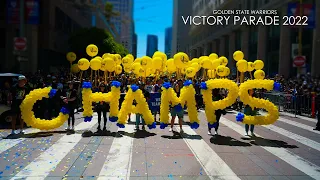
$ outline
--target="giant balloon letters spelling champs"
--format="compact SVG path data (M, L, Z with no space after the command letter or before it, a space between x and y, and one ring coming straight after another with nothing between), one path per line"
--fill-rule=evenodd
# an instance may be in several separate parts
M215 53L197 58L193 58L190 62L187 54L180 52L174 55L173 59L168 59L164 53L157 51L152 58L147 56L135 59L132 55L128 55L122 58L119 54L113 54L105 53L102 57L98 56L98 48L94 45L89 45L87 49L88 55L92 57L91 61L83 58L79 60L76 64L72 64L77 56L73 53L68 53L67 58L71 63L71 67L73 73L80 73L80 80L83 72L90 68L99 74L99 70L104 72L105 80L107 74L111 75L112 71L116 75L121 74L123 69L129 75L136 77L145 78L151 76L157 79L162 75L174 75L180 79L184 78L188 79L183 83L183 87L180 92L180 97L178 97L170 83L165 81L162 86L160 112L160 128L163 129L169 125L169 114L170 106L181 112L186 105L187 109L191 128L197 129L200 123L196 106L196 92L191 79L193 79L200 70L203 70L203 78L208 80L200 84L203 101L205 105L205 112L209 127L215 127L216 123L215 110L224 109L232 105L236 100L238 96L242 102L253 108L262 108L268 111L267 115L263 116L247 116L242 113L238 113L236 120L245 124L264 125L272 124L278 119L279 115L277 108L274 104L267 100L249 96L248 91L254 89L279 90L281 85L271 80L264 79L265 75L263 68L263 61L259 60L252 62L247 62L244 58L244 54L240 51L236 51L233 57L237 62L237 69L241 74L240 79L246 72L250 74L250 79L246 81L240 80L240 87L234 81L226 78L230 74L230 69L226 66L229 60L223 56L219 57ZM119 111L120 89L121 83L117 81L110 82L111 87L111 91L107 93L96 92L92 92L93 83L89 82L82 82L83 117L85 122L91 122L93 114L93 102L106 102L110 104L110 122L117 122L117 127L124 128L127 121L128 114L133 113L140 113L150 129L157 128L147 102L142 92L136 84L130 84L126 94L120 110ZM56 90L49 87L45 88L35 89L28 94L20 106L22 113L22 117L27 124L32 127L45 130L59 128L68 118L68 109L63 107L57 117L51 120L44 120L36 118L32 109L35 102L44 98L51 98L55 96ZM225 89L229 92L226 97L218 101L212 101L212 89ZM254 70L254 80L251 74ZM137 105L132 105L134 100Z

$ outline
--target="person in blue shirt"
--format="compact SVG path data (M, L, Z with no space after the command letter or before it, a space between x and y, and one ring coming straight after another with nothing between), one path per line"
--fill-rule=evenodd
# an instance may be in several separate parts
M244 114L250 116L254 116L258 113L257 112L254 108L253 110L249 105L246 105L244 109ZM249 127L250 129L251 135L254 136L255 136L254 131L254 125L245 124L245 128L246 134L244 135L249 136L248 131L249 133ZM252 89L249 90L249 95L253 97L255 96L254 94L254 90Z

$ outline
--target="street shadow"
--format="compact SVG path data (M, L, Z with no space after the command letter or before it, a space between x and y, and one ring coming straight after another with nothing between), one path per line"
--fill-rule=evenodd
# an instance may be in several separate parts
M112 132L105 130L107 131L94 132L90 131L86 131L82 133L82 137L86 137L101 136L106 136L119 138L120 137L124 137L120 134L122 133L116 132Z
M287 148L291 149L298 148L298 146L294 145L290 145L283 141L277 140L267 139L260 137L251 136L247 138L241 138L245 140L250 140L250 144L258 146L273 147L283 148Z
M214 136L210 138L210 142L213 144L220 145L237 146L242 146L244 147L253 146L249 143L248 143L240 141L228 136L214 135L216 136Z
M6 137L2 138L5 139L11 139L28 138L39 138L53 136L55 134L66 134L69 132L65 131L50 131L46 132L39 132L35 133L21 134L11 134Z
M162 138L171 139L193 139L200 140L203 138L199 135L190 135L184 132L182 133L180 133L176 131L172 131L173 135L171 136L167 135L163 135L161 136Z
M150 132L149 132L145 130L138 130L138 131L131 133L130 133L123 131L119 131L120 134L124 136L132 137L133 138L140 139L149 137L157 135L157 134Z

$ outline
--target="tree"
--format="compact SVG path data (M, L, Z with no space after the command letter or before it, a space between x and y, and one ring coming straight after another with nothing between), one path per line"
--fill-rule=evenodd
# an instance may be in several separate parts
M119 54L123 57L127 54L128 54L128 50L124 48L121 44L115 42L111 34L107 31L102 29L96 28L83 28L71 35L69 39L69 43L70 51L72 51L76 53L78 58L79 57L85 57L90 58L86 53L86 47L90 44L95 44L98 48L99 51L98 56L102 56L104 53L108 53Z
M113 11L113 4L109 2L106 2L105 7L105 11L104 13L106 14L104 14L108 23L110 23L111 18L114 17L119 16L120 14L119 12Z

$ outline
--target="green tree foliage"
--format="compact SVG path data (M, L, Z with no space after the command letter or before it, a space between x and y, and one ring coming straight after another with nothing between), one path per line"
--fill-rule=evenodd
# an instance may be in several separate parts
M119 16L120 14L119 12L113 11L113 4L109 2L106 2L105 7L104 11L105 10L104 14L108 23L110 23L111 18L114 17Z
M86 47L90 44L95 44L98 48L99 52L98 55L101 56L105 53L107 53L120 54L123 58L127 53L128 55L128 50L126 49L120 44L116 42L115 41L112 36L108 31L102 29L96 28L83 28L71 35L69 39L69 43L70 51L72 51L76 53L78 58L82 57L86 57L89 58L86 53Z

